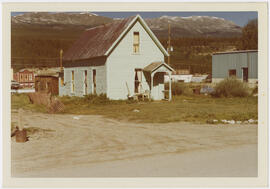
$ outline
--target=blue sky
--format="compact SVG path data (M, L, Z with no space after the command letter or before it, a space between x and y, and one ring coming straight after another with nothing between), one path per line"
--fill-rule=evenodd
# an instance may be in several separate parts
M114 18L119 18L128 17L134 15L139 14L144 18L148 18L159 17L164 15L173 16L181 16L179 17L186 16L212 16L224 18L224 19L232 21L238 25L243 26L250 20L257 18L258 16L257 12L92 12L94 13L103 16ZM14 12L10 15L14 16L15 15L21 14L24 12Z

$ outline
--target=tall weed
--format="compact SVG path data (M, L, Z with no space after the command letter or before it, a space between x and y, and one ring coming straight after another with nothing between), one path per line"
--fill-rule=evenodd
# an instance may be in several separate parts
M219 83L214 87L215 91L212 94L213 97L246 97L249 95L248 88L247 84L242 82L238 80L234 77L230 77L225 79Z

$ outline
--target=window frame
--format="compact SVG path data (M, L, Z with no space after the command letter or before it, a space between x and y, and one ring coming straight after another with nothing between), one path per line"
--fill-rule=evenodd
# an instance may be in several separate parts
M140 32L138 31L134 31L133 34L133 49L132 50L133 54L139 54L140 52ZM138 43L135 43L135 37L136 33L138 36ZM137 51L135 50L136 48L134 47L137 47L138 50Z
M83 85L84 95L87 95L88 91L87 92L88 88L87 80L88 74L88 70L83 70Z
M97 79L96 81L97 75L97 70L96 69L92 69L92 94L97 94L97 90L96 92L97 86Z
M32 74L29 74L29 81L32 81Z
M75 81L75 72L73 69L71 72L71 93L74 93L75 91L75 84L74 79Z
M229 69L228 71L229 77L236 77L237 76L237 72L236 69ZM232 72L233 70L235 73L236 74L231 74Z

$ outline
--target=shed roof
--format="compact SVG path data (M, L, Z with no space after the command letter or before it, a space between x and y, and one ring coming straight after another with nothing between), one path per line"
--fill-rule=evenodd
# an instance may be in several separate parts
M34 77L59 77L59 73L42 73L44 74L39 74Z
M242 53L254 52L258 52L258 50L238 50L240 51L235 51L221 52L213 53L213 55L225 54L229 54Z
M36 77L59 77L59 73L61 72L61 68L59 67L53 67L55 68L50 68L39 70L37 72Z
M148 72L152 72L159 68L159 67L164 66L171 71L174 71L173 68L172 68L164 62L160 61L161 62L154 62L146 66L143 70Z
M125 19L108 24L88 29L81 36L71 47L69 50L64 53L63 60L65 61L69 61L89 59L97 57L106 56L109 54L114 47L128 30L138 19L154 41L165 55L168 56L167 52L143 20L138 14L137 16L133 16Z

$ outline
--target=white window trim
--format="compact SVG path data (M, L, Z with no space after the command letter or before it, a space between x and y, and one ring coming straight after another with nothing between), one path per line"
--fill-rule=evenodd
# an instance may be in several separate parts
M73 70L71 70L71 94L74 94L75 92L75 71ZM74 73L74 81L72 78L72 73ZM74 86L74 91L73 88L73 84Z
M91 89L92 88L91 90L93 95L94 93L94 70L95 70L96 76L97 76L97 70L98 69L93 69L92 68L92 72L91 70L92 77L91 81L92 85ZM95 79L96 79L96 84L97 82L97 77Z
M138 31L133 31L132 36L132 55L140 55L141 51L141 39L140 32ZM134 52L134 34L137 33L139 34L139 50L136 54L136 52Z
M83 77L82 80L83 78L82 82L83 80L83 95L87 95L86 92L85 81L85 77L86 76L88 76L88 72L88 70L85 70L84 69L83 71L83 75L82 73ZM87 84L87 77L86 79L86 86ZM85 73L85 72L86 71L87 73L85 76Z

